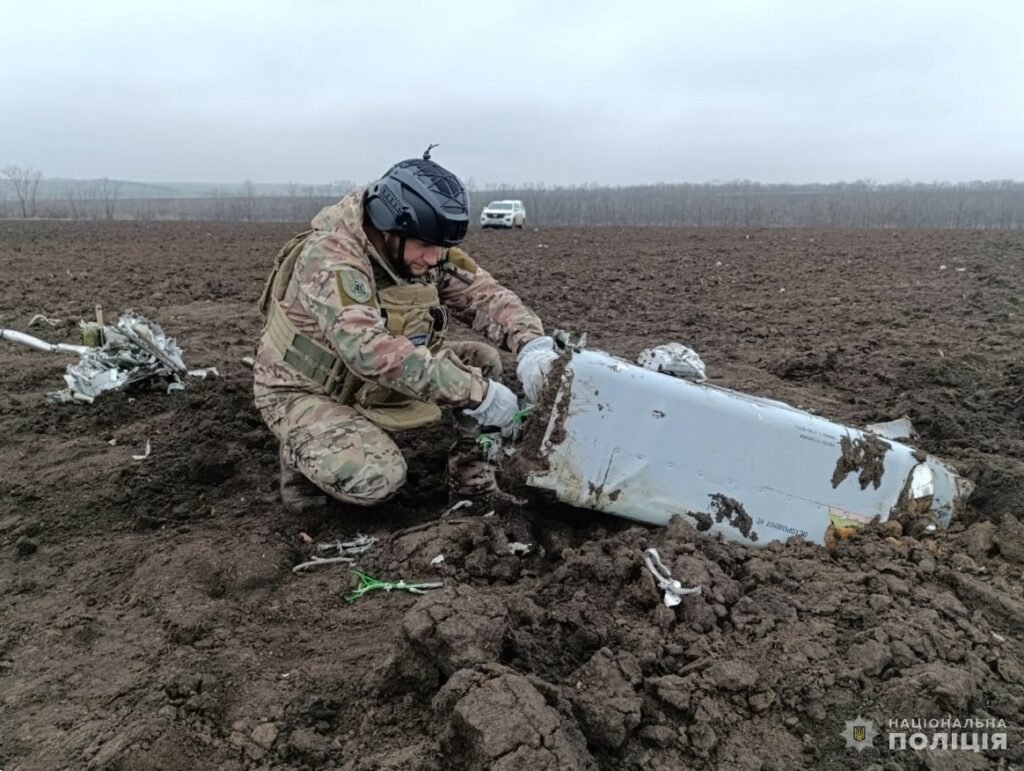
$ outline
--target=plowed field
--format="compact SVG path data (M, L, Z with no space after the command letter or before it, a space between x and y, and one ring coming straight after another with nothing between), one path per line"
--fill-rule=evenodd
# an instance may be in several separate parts
M379 509L351 510L338 504L297 517L284 512L277 497L277 446L251 405L251 373L240 359L252 353L260 323L254 305L275 250L300 226L197 223L0 222L0 324L54 341L78 342L77 320L133 307L177 338L189 367L216 366L222 376L169 395L159 390L107 394L91 405L47 405L43 393L60 388L65 357L0 343L0 769L780 769L1021 767L1024 714L1024 359L1024 236L1006 233L770 230L568 229L470 234L469 253L536 308L549 326L589 333L590 345L630 358L649 345L677 339L701 352L715 384L780 399L853 425L909 415L921 448L950 462L978 486L962 523L926 539L870 528L830 552L799 542L757 549L705 539L681 519L660 530L584 511L540 505L489 517L461 511L446 519L443 468L450 431L445 425L404 435L410 482L397 498ZM344 565L296 576L290 569L310 554L301 532L322 543L366 533L382 539L359 566L378 578L444 581L444 588L424 595L374 593L347 605L353 583ZM1009 749L949 750L889 749L889 721L947 718L1004 721ZM653 545L680 579L705 587L674 610L663 607L640 556ZM840 734L857 718L872 721L880 736L860 752ZM62 321L56 326L26 326L37 312ZM529 554L509 553L514 541L532 544Z

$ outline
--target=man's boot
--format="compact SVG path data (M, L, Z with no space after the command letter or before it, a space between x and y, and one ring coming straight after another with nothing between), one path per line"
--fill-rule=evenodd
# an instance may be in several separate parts
M488 510L505 510L523 505L526 502L499 489L496 479L494 463L486 459L474 436L467 433L460 436L449 452L448 467L449 505L453 506L463 501L468 501L472 506L475 513L482 513Z
M282 456L280 462L280 494L285 509L291 513L302 513L326 504L326 495L302 474L287 464Z

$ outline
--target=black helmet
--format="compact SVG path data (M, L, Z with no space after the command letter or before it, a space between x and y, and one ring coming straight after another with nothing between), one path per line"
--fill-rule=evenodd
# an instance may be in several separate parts
M397 233L403 238L414 238L429 244L447 247L457 245L465 238L469 224L468 195L458 177L429 159L429 148L422 159L409 159L396 164L368 189L364 207L371 222L380 231Z

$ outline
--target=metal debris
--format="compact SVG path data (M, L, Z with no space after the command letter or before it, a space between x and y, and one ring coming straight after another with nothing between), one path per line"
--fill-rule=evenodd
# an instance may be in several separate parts
M27 346L34 349L47 352L82 354L90 350L87 346L60 343L52 344L28 334L9 329L0 329L0 340L5 340Z
M865 426L865 430L887 439L894 441L907 441L916 438L916 432L909 417L904 416L900 418L884 422L875 423Z
M350 541L337 541L330 543L318 543L315 548L316 553L312 555L310 559L293 567L293 573L298 574L308 570L328 565L343 563L351 564L355 562L355 558L369 550L379 540L373 536L360 535Z
M182 352L175 339L167 336L159 325L140 315L129 311L121 315L115 324L102 324L102 311L97 309L97 322L80 322L84 345L60 343L53 344L15 330L0 329L0 338L43 351L74 354L80 357L78 362L67 366L64 378L67 388L45 394L49 403L90 403L102 393L159 380L168 380L168 392L184 389L183 377L203 379L219 376L215 367L188 371L182 358Z
M149 439L146 440L145 448L143 454L131 456L133 460L139 461L147 459L151 453L151 443Z
M660 590L664 592L663 601L666 607L671 608L679 604L684 596L701 594L703 589L699 586L689 588L683 587L679 581L672 578L671 572L661 562L658 551L654 548L649 548L644 551L644 563L656 581Z
M28 323L29 328L39 324L46 324L52 327L60 326L63 323L61 319L55 318L49 318L42 314L36 314L31 317Z
M430 566L439 566L445 562L445 558L443 554L439 554L433 558L430 562Z
M677 515L687 518L702 532L757 547L797 536L823 545L835 519L858 526L874 521L928 519L943 528L962 510L973 486L951 467L913 447L775 401L655 372L594 349L569 353L558 391L544 415L535 417L547 424L536 452L538 462L525 481L530 487L551 491L564 503L663 526ZM709 501L732 502L728 510L744 515L719 518Z
M646 349L640 353L637 359L637 364L646 369L697 382L703 382L707 380L705 364L694 350L676 342L671 342L652 348Z
M530 544L519 542L510 542L508 545L508 550L511 555L528 555L532 549L532 544Z
M327 543L318 543L316 546L317 553L322 554L334 552L351 556L357 556L366 552L377 543L379 539L374 536L370 536L359 534L356 538L350 541L338 541Z
M458 501L442 512L441 517L443 519L448 517L458 510L472 506L473 502L467 499L463 499Z

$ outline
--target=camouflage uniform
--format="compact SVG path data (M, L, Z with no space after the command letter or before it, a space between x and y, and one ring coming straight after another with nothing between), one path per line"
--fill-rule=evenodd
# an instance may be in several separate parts
M502 369L497 350L485 343L450 343L440 348L388 332L379 293L400 284L434 285L442 306L497 344L515 353L528 341L543 334L542 322L520 299L458 249L448 250L452 273L433 270L423 277L405 281L390 268L381 243L371 243L363 224L363 191L357 191L321 211L312 221L313 230L298 256L278 307L294 330L332 352L346 371L394 396L458 408L476 406L482 400L488 377L496 378ZM296 469L333 498L360 505L371 505L389 498L405 481L406 463L392 437L336 392L311 379L282 358L280 345L275 346L265 326L254 365L254 402L272 432L280 439L283 464ZM457 494L477 494L494 489L493 469L483 462L475 442L475 427L456 414L460 432L449 459L449 483Z

